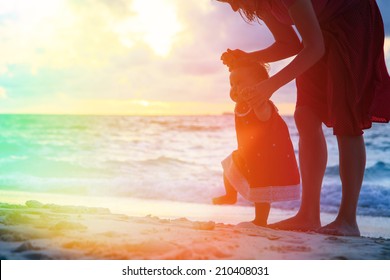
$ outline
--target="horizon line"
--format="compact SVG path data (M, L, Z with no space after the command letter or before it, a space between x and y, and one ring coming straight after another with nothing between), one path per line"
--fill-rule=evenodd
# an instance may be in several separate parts
M230 115L234 115L234 113L232 112L212 113L186 114L93 114L71 113L18 113L4 113L0 112L0 116L13 115L37 116L79 116L112 117L118 117L122 116L135 117L178 117L201 116L217 116ZM293 116L293 114L286 113L282 113L279 115L284 116Z

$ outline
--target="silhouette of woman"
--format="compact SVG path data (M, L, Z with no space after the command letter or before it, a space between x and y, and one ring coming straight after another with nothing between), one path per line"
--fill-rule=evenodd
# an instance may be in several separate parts
M385 65L383 46L384 42L384 31L382 18L375 0L217 0L227 3L248 22L260 20L264 22L274 36L275 42L269 47L259 51L249 52L228 49L220 58L227 64L240 58L251 59L265 63L272 62L296 55L290 63L275 75L253 87L243 89L241 94L246 97L249 104L255 108L270 98L277 89L296 78L297 102L294 116L299 134L299 160L302 179L302 193L300 209L294 217L281 221L270 226L277 229L309 231L314 230L326 234L359 236L360 232L356 220L357 205L364 174L366 159L363 129L371 128L372 122L388 122L390 118L390 78ZM342 200L336 220L321 228L320 217L320 193L327 162L327 148L322 129L322 123L332 128L338 142L340 174L342 185ZM292 25L293 24L303 40L300 41Z

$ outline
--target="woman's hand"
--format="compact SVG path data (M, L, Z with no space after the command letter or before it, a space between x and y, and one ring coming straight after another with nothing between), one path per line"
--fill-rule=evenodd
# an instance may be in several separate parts
M243 59L247 59L249 58L249 54L241 50L237 49L235 50L227 49L227 51L222 54L221 57L222 62L230 68L235 62L236 61Z
M248 87L241 90L239 96L249 104L249 106L255 110L260 107L267 101L271 98L276 89L273 85L272 81L271 79L267 79L251 87Z

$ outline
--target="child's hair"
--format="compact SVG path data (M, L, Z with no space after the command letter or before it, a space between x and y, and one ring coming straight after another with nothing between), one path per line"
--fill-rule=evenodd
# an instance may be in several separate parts
M231 72L235 70L242 69L247 69L249 70L253 73L258 75L263 79L268 79L269 77L269 68L268 64L261 63L256 61L245 59L238 59L226 66L230 67L229 68L230 73Z

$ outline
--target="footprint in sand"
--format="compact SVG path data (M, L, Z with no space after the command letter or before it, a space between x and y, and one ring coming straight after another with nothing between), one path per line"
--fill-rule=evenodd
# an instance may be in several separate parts
M63 231L64 230L74 230L83 231L87 229L87 228L85 225L78 223L63 221L61 221L57 223L57 224L52 227L51 226L51 230Z
M31 218L25 215L16 212L12 212L8 214L7 214L4 219L4 224L7 225L14 225L23 224L27 224L31 223Z
M102 233L99 235L106 237L112 238L116 237L120 237L122 235L113 231L109 231L107 232Z
M53 258L48 255L41 253L34 253L36 252L33 253L25 254L25 258L29 260L53 260Z
M13 250L13 252L18 253L28 251L37 250L41 250L41 248L39 247L37 247L33 245L29 242L25 242L20 245L20 246Z
M215 222L210 221L208 222L194 222L193 224L193 228L199 230L214 230L215 228Z
M283 253L296 252L310 252L311 250L311 248L310 247L302 246L296 246L286 245L282 245L280 246L270 246L270 250L279 252Z
M25 235L27 234L15 232L7 229L0 229L0 240L6 242L16 242L25 241L29 239L29 237Z

